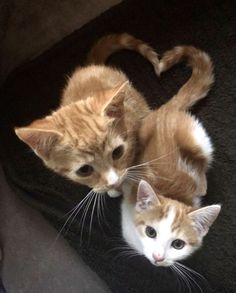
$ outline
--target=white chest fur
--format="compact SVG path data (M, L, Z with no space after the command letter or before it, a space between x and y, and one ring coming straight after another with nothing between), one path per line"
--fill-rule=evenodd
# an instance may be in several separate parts
M124 239L132 248L136 250L142 254L142 245L139 239L135 228L134 219L134 207L125 199L123 199L121 206L121 220L122 228L122 234Z

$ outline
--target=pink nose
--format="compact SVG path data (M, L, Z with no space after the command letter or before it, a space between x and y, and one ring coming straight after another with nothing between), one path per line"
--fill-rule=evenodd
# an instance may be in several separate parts
M161 254L157 254L153 253L152 255L154 259L156 262L160 262L164 261L165 257L164 259L164 256L159 255Z

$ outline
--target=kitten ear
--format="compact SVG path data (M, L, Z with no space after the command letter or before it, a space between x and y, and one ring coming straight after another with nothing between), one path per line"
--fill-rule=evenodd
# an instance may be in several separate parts
M112 89L112 94L109 90L109 99L105 106L104 105L103 112L102 110L103 115L113 118L119 118L123 115L124 109L124 105L125 91L129 83L128 81L125 81L122 85L117 87L113 90Z
M161 204L158 198L158 197L152 188L145 180L141 180L139 184L137 194L137 198L136 207L135 207L137 212L142 212L146 210L151 209L155 206Z
M58 130L57 131L55 126L50 119L46 118L38 120L37 120L27 127L15 128L15 132L18 137L24 142L32 148L32 149L38 156L43 157L48 157L49 151L50 153L51 148L62 136L62 135Z
M196 210L188 214L191 219L193 222L194 227L196 228L199 233L201 237L203 237L207 234L210 227L216 219L219 214L221 207L220 205L210 205L212 206L207 206Z

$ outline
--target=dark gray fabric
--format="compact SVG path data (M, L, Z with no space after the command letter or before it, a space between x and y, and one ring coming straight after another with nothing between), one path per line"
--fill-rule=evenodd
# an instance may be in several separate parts
M103 282L89 268L78 256L66 242L63 238L56 239L58 234L40 214L21 201L12 191L7 184L1 168L0 169L0 247L3 246L3 257L2 261L1 274L3 281L8 293L64 293L68 292L73 293L88 293L95 292L104 293L109 291ZM0 292L4 293L0 280Z
M209 186L207 195L204 199L204 204L223 203L222 212L205 240L202 248L184 263L205 276L209 282L207 286L196 276L194 277L202 287L204 292L224 292L233 293L235 289L235 245L236 241L235 194L235 127L235 44L235 11L233 1L204 1L200 0L167 1L137 1L125 1L61 42L51 50L12 74L2 89L2 96L0 124L1 136L0 144L2 159L9 181L18 193L40 209L59 230L65 221L59 217L67 212L87 193L88 189L70 182L47 170L39 159L22 143L15 136L12 129L15 125L23 125L48 113L58 105L60 95L66 80L66 76L79 64L83 64L87 51L96 38L110 32L128 32L148 42L160 53L176 45L185 43L197 46L208 52L211 56L215 65L216 81L207 98L197 104L193 111L202 122L212 139L216 150L214 163L208 175ZM88 218L84 226L83 240L81 244L79 222L81 218L81 213L77 216L66 235L68 240L83 258L107 283L113 292L126 293L151 292L189 292L188 287L178 281L175 275L168 269L155 267L142 257L128 258L121 254L120 240L119 208L120 200L107 198L106 219L107 225L103 224L103 230L99 225L95 214L91 235L89 239L90 218ZM189 70L183 66L179 66L166 73L158 80L151 66L137 54L130 52L121 52L110 58L109 63L124 69L137 88L145 94L150 105L157 107L170 98L189 76ZM201 291L192 281L192 293Z
M10 72L24 62L31 60L52 46L64 37L68 35L80 27L120 1L118 0L66 0L68 1L40 0L35 1L27 0L1 0L0 3L0 85Z

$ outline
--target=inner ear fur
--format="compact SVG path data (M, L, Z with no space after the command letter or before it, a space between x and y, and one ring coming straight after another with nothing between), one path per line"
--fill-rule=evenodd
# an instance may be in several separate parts
M207 234L210 227L214 222L220 213L221 207L220 205L211 205L209 206L203 207L191 212L188 214L192 221L194 226L199 233L201 237L205 236Z
M161 205L161 203L157 195L149 183L144 180L141 180L139 184L137 194L136 211L141 212L152 209L154 207L158 205Z
M128 87L129 83L129 81L125 81L125 82L113 89L113 90L108 92L109 98L108 102L104 106L102 111L103 115L113 118L119 118L123 115L124 111L124 100L126 95L126 91Z
M42 119L34 121L33 123L28 126L24 127L15 128L15 132L18 137L24 142L31 147L31 148L38 156L46 158L49 154L51 149L62 137L63 136L61 132L57 130L54 124L49 119L45 118L46 119Z

